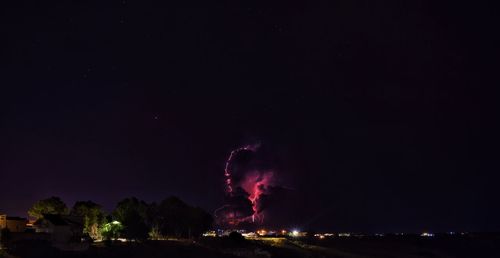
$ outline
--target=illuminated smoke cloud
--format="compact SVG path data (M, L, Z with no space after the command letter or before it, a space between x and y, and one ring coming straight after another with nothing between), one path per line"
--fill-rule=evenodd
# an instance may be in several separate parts
M233 225L237 225L243 222L254 223L262 223L264 219L263 209L264 207L261 203L262 198L267 194L273 182L274 175L273 171L261 165L255 155L260 145L247 145L231 151L225 165L224 174L225 178L226 204L215 211L215 215L220 224Z

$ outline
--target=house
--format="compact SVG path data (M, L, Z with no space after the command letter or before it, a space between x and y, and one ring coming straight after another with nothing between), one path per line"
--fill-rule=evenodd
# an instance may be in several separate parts
M50 235L49 240L54 244L62 244L80 242L83 235L83 219L80 217L60 215L50 214L44 214L42 218L38 219L33 225L36 233L45 233Z
M27 222L28 222L26 218L14 217L10 217L4 214L0 214L0 229L7 229L11 232L23 232L25 231Z
M8 228L12 233L10 234L6 243L14 246L23 241L39 241L48 242L54 247L66 251L83 251L89 249L89 243L84 243L81 241L83 233L83 218L80 217L44 214L43 217L33 222L29 222L25 219L14 217L8 217L4 215L0 215L0 228Z

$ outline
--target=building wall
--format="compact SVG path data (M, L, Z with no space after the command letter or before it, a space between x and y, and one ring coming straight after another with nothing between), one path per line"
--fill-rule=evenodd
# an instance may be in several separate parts
M26 221L24 220L7 220L6 222L6 226L9 230L11 232L24 232L26 228Z
M71 238L72 238L73 234L71 230L70 226L54 226L53 231L53 232L51 235L51 240L56 243L66 243L70 242Z
M6 217L8 216L1 214L0 215L0 229L2 229L6 227Z
M58 226L54 225L48 221L44 220L39 224L35 227L36 233L41 234L39 233L44 233L49 235L49 238L52 243L69 243L73 236L73 232L71 231L71 227L68 225L64 225Z
M6 215L0 215L0 229L2 229L6 228L11 232L24 232L26 228L26 225L27 221L23 220L12 220L8 219Z
M44 219L38 224L34 226L36 234L37 233L45 233L52 234L54 230L54 225L51 224L51 223Z

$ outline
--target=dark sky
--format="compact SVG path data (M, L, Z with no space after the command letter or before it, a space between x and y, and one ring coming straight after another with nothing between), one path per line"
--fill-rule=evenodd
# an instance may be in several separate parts
M54 195L59 196L70 206L77 200L94 200L110 211L121 198L133 196L149 201L158 201L170 195L177 195L186 201L211 211L223 204L224 192L223 177L224 162L231 150L246 144L261 142L261 155L270 160L282 186L289 190L293 207L271 221L290 221L290 226L327 230L376 231L466 230L471 231L500 230L498 143L498 82L499 38L495 8L489 5L417 1L330 1L306 5L292 5L287 1L264 5L240 5L233 2L195 6L174 6L164 1L69 1L65 0L2 4L0 11L1 54L0 61L0 209L9 214L26 216L27 209L37 200Z

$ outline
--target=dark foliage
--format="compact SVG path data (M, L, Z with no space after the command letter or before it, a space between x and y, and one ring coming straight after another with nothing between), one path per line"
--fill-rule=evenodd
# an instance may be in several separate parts
M198 237L212 226L213 220L212 216L200 208L191 206L176 197L172 196L163 200L158 204L154 203L148 204L134 197L125 199L118 203L117 207L113 213L113 219L121 222L124 228L121 236L131 239L142 240L148 238L148 233L156 229L161 235L166 236L182 238L191 238Z
M84 224L84 233L88 235L89 237L94 238L98 238L99 234L97 228L105 222L105 216L101 206L91 201L77 201L74 205L70 212L70 215L75 216L82 217Z
M239 233L235 231L234 231L230 233L228 237L230 241L232 241L236 243L240 243L245 241L245 238Z
M1 243L5 243L9 241L11 237L11 233L9 229L8 228L4 228L0 230L0 241Z
M37 219L41 218L44 214L56 214L61 215L68 214L68 209L65 203L58 197L53 196L49 198L41 200L37 202L33 205L28 212L29 216L33 217Z
M147 239L148 235L149 228L146 222L146 212L148 205L144 201L140 201L134 197L132 198L127 198L119 202L117 206L112 215L113 219L121 222L124 227L122 234L123 237L131 239L142 240Z
M200 208L189 206L177 197L169 197L161 202L160 204L154 206L154 211L150 211L152 218L151 220L153 225L159 228L161 234L165 236L184 237L191 238L200 236L205 231L209 229L213 222L212 216Z
M42 240L20 240L22 241L17 241L11 245L10 244L9 253L17 257L43 258L48 257L56 257L61 253L57 249L51 246L50 242Z

